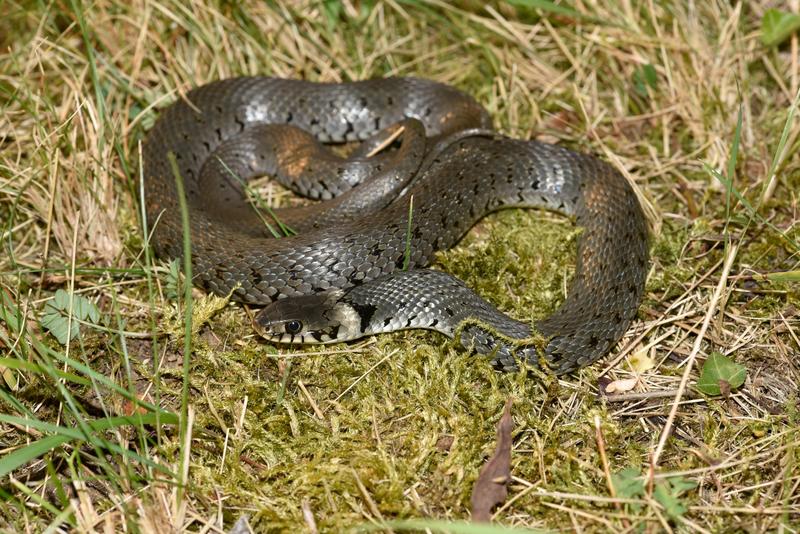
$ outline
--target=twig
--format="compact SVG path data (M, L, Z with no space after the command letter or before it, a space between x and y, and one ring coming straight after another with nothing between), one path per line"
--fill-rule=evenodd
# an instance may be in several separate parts
M664 448L667 439L670 434L682 396L687 386L690 374L704 338L724 289L727 284L728 275L738 251L738 244L732 244L723 267L723 271L710 302L701 328L696 338L692 351L687 359L687 363L666 422L651 460L648 479L652 480L657 465Z
M675 397L678 392L677 388L672 390L662 391L639 392L626 394L608 395L602 398L609 402L621 402L645 400L658 398ZM689 398L695 398L694 394L690 392L686 396Z

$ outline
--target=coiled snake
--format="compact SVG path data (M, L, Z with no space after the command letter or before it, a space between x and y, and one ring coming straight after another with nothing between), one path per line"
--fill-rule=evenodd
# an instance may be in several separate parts
M268 306L255 317L258 331L278 342L333 342L404 328L430 328L451 336L459 334L462 345L491 356L494 367L514 370L517 358L548 365L555 373L566 373L604 356L619 340L636 314L643 292L648 262L647 229L640 205L628 182L612 167L594 157L549 144L505 138L492 132L488 113L470 97L449 86L416 78L383 79L337 84L328 84L260 77L221 80L195 89L163 112L147 136L144 151L144 195L148 219L154 226L152 242L158 255L173 258L182 256L182 229L175 177L167 155L174 153L185 188L190 213L191 251L196 285L245 303ZM565 301L547 318L534 323L536 330L548 339L542 355L532 344L517 344L533 334L530 325L508 318L450 274L427 269L436 251L452 246L484 214L506 207L545 207L573 217L583 230L578 239L576 271ZM315 206L276 211L268 226L245 199L245 181L266 173L309 197L330 201ZM338 143L364 141L348 158L339 157L317 142ZM274 238L267 226L293 229L298 235Z

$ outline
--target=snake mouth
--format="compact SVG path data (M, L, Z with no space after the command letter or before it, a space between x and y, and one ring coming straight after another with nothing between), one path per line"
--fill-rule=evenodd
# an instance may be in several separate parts
M276 315L272 304L256 315L253 322L254 330L263 338L274 343L287 344L325 343L333 341L326 333L315 330L309 330L301 319L287 318Z
M284 333L268 332L256 330L259 335L268 341L277 344L287 345L318 344L331 343L337 341L322 335L317 336L313 334L307 335L296 335Z

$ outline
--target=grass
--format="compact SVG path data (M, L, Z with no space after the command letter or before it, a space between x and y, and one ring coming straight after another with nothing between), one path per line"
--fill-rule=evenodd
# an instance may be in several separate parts
M0 394L0 530L31 532L69 528L79 531L227 530L242 513L258 531L424 528L419 520L469 520L470 491L494 444L495 425L509 396L515 398L510 499L494 513L497 524L548 530L797 532L800 525L800 436L797 405L800 376L798 213L800 125L795 114L800 78L797 35L774 47L762 44L761 24L769 3L586 1L561 5L529 0L500 3L430 1L249 3L98 0L90 4L5 0L0 28ZM162 108L193 86L235 74L260 74L334 81L393 75L425 76L458 86L484 103L503 133L555 142L605 157L636 184L653 226L652 266L639 319L610 359L566 378L535 380L522 373L501 375L433 333L408 332L335 347L279 350L255 338L245 309L195 291L183 296L168 265L150 255L139 196L140 142ZM501 212L481 223L454 249L441 254L440 263L514 316L526 320L544 316L561 299L572 268L576 230L569 222L546 212ZM70 323L81 332L62 346L40 322L59 288L92 301L101 319ZM692 388L704 359L716 350L748 368L745 385L720 398L703 397ZM615 401L602 400L598 386L632 378L637 386ZM285 193L269 188L272 201L285 201Z

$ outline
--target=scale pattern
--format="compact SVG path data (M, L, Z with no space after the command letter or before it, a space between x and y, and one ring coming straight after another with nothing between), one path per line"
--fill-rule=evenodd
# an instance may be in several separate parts
M157 221L152 241L158 255L174 258L182 256L182 232L174 177L167 157L171 151L177 158L189 205L195 282L209 290L249 304L265 305L286 299L336 290L354 311L369 309L368 300L397 293L386 329L378 324L379 317L357 321L361 336L398 328L432 328L452 336L459 321L469 318L482 320L511 339L529 337L530 327L504 316L452 276L423 269L433 261L435 251L453 246L475 222L491 211L511 207L543 207L571 216L584 229L578 240L576 272L566 299L551 316L534 324L538 331L549 338L544 357L555 373L566 373L604 356L618 341L633 320L642 296L648 264L647 229L640 205L629 183L615 169L594 157L544 143L511 139L485 133L491 125L487 112L470 97L449 86L414 78L385 79L335 84L258 77L223 80L196 89L164 111L148 136L144 150L145 202L149 221ZM426 135L439 141L407 183L398 176L398 196L376 209L363 208L325 228L305 227L302 234L275 240L252 227L256 219L241 199L241 191L212 160L220 160L219 153L254 162L252 132L267 125L286 125L306 131L318 141L335 143L380 138L389 127L410 117L423 123ZM297 182L285 182L309 197L328 198L320 188L355 197L359 179L321 165L308 172L312 157L300 156L274 173L292 175L292 167L305 169ZM539 360L530 347L515 352L485 329L471 326L463 329L461 342L479 352L493 355L493 362L499 369L515 368L514 353L536 364ZM267 167L254 164L239 169L242 180ZM220 190L233 191L237 199L215 205ZM439 314L437 320L416 311L415 305ZM392 152L377 159L378 167L392 162ZM451 293L450 301L433 296L436 289ZM327 175L347 177L327 186ZM412 175L420 160L417 148L411 147L415 159ZM409 225L409 202L413 197L413 216ZM355 158L363 162L364 149ZM458 133L475 128L475 134ZM410 272L401 271L407 261Z

